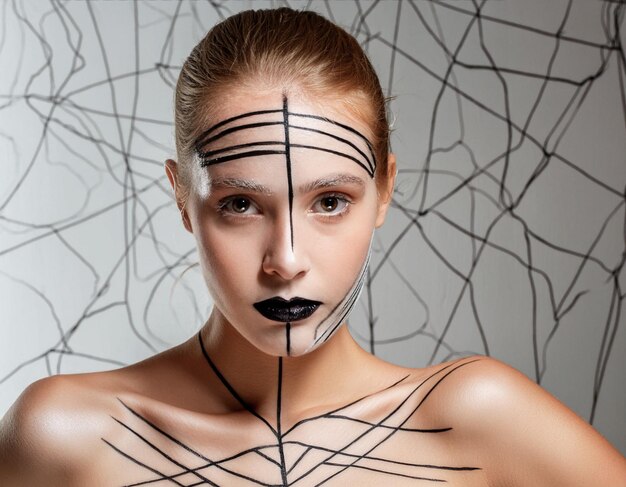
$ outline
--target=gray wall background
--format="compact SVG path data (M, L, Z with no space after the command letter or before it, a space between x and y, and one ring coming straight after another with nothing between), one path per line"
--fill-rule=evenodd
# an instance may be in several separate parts
M292 7L314 9L349 29L370 53L385 90L392 95L393 149L399 158L399 177L389 222L377 233L369 283L349 323L361 346L388 360L415 367L473 353L488 354L519 368L596 426L615 445L626 454L626 335L623 309L625 292L626 70L623 2L537 0L288 2ZM3 0L0 7L0 415L30 382L51 374L102 370L131 363L186 339L204 323L211 305L195 262L194 240L182 228L163 169L163 160L174 155L172 96L177 73L187 53L217 20L239 10L283 5L287 2L213 1L78 2Z

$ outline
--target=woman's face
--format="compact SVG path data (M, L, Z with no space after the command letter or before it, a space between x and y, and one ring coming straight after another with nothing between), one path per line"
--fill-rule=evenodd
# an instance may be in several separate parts
M235 91L224 98L228 100L214 118L218 123L206 129L196 143L197 154L192 162L194 183L187 206L190 224L197 242L202 270L218 314L259 350L274 356L299 356L323 344L341 325L355 302L364 282L374 228L382 223L387 204L379 201L374 174L374 159L368 142L369 130L366 124L347 114L345 106L339 101L310 102L301 95L285 95L278 90L254 94Z

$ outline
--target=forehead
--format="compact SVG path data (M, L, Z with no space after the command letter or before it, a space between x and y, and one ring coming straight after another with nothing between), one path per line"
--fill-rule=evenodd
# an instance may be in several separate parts
M279 91L255 94L247 93L231 93L212 118L216 122L204 130L195 142L198 165L202 167L221 166L233 162L255 161L283 160L289 167L292 162L304 160L322 162L335 161L342 164L350 163L373 179L375 171L375 159L367 125L349 113L344 102L334 99L311 101L302 96L285 94Z

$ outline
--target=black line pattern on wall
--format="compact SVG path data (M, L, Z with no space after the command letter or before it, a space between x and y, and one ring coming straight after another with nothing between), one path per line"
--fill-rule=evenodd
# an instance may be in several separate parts
M491 354L515 365L558 395L570 397L563 384L577 382L577 394L569 403L611 438L626 438L626 431L601 422L603 407L623 393L624 336L625 184L626 58L623 45L624 2L568 1L530 4L521 13L513 1L356 1L344 2L253 2L254 7L286 5L314 9L349 28L369 51L388 92L396 96L389 106L396 119L392 144L400 165L391 221L376 235L363 298L351 322L352 333L375 354L419 366L473 353ZM0 386L5 408L29 382L48 374L99 369L126 364L168 346L203 322L209 305L195 273L193 241L184 241L161 163L173 153L171 94L183 57L215 21L249 5L245 2L30 2L7 0L0 5L0 63L0 151L3 171L0 180L0 284L2 292Z

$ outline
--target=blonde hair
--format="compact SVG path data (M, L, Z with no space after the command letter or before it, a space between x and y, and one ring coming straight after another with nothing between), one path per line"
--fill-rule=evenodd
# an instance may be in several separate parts
M368 58L354 37L325 18L313 12L280 8L272 10L244 11L228 18L214 26L192 51L184 63L177 82L175 97L175 122L176 144L182 185L189 187L189 163L193 158L196 140L205 129L217 121L210 118L224 98L223 94L237 86L246 86L260 81L275 86L296 86L313 99L342 99L348 109L370 127L378 180L386 180L389 145L389 128L386 112L386 104L379 80Z

